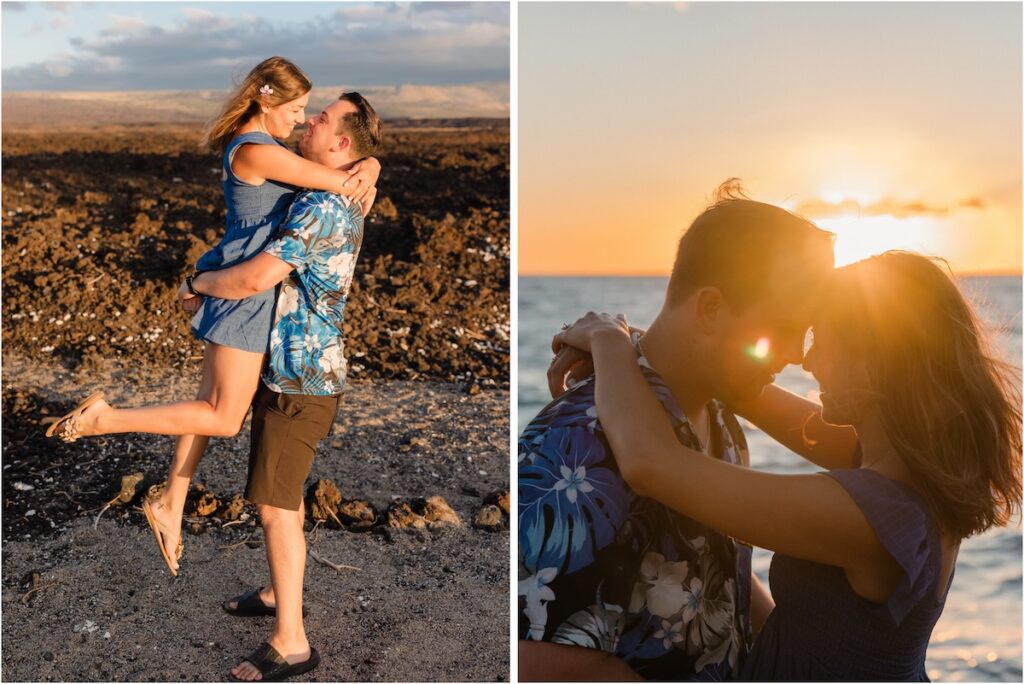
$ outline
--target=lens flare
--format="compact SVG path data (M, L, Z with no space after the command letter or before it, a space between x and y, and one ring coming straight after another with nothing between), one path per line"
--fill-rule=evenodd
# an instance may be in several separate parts
M766 336L758 339L754 345L750 349L750 354L754 359L763 360L767 358L770 352L770 341Z

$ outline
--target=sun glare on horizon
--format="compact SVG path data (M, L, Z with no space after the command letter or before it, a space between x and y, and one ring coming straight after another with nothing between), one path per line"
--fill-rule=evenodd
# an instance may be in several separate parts
M934 220L920 217L898 218L888 215L874 216L842 216L819 219L815 221L819 226L835 234L835 263L838 268L889 250L906 250L932 255L946 253L938 226Z
M824 229L835 234L834 252L836 267L843 266L889 250L905 250L930 255L947 255L951 246L946 238L951 217L944 211L928 209L925 202L902 202L890 199L877 187L872 189L849 187L826 187L819 192L817 199L809 198L801 202L790 199L782 203L784 207L805 217Z

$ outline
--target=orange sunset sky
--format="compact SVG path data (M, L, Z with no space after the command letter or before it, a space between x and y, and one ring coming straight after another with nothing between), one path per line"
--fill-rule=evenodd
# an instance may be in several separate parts
M1022 4L1018 3L693 3L523 3L519 4L518 267L522 275L668 274L679 235L703 208L719 182L738 175L753 199L784 205L837 234L836 258L839 265L894 247L944 256L959 273L1019 273L1021 269Z

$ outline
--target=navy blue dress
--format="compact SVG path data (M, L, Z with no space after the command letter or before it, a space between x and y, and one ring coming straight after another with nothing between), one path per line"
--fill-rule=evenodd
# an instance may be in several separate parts
M904 575L886 603L878 605L853 593L841 568L775 553L770 568L770 587L777 605L767 620L739 676L746 681L928 681L925 668L926 650L932 630L942 611L949 582L938 599L941 570L941 543L939 531L923 499L909 487L868 469L843 469L826 472L843 486L866 517L882 544L903 569Z

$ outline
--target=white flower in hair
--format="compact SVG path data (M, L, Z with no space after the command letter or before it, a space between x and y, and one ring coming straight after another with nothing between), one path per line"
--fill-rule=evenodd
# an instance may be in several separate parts
M265 97L270 95L274 92L272 88L269 84L264 84L259 90L260 94Z

